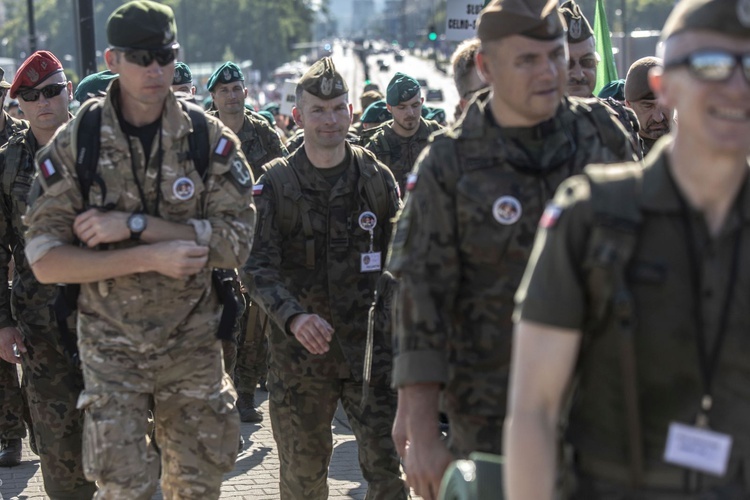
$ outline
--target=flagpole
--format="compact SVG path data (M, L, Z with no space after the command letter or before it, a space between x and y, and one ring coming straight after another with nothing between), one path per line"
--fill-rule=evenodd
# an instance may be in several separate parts
M623 37L623 72L626 73L629 68L630 64L629 51L629 36L627 22L627 0L621 0L622 21Z

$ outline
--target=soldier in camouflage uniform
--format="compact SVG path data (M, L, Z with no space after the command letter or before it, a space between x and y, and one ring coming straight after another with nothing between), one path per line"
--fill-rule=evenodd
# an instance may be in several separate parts
M216 338L221 312L217 291L212 287L212 268L237 268L249 255L255 216L251 190L253 178L235 135L215 118L206 117L210 156L203 176L190 158L188 139L192 121L170 90L178 47L173 11L167 6L144 0L126 3L111 15L106 26L110 48L104 54L109 69L118 74L104 100L93 100L37 154L38 174L31 190L25 253L36 277L43 283L79 283L78 312L78 345L86 386L77 403L85 412L83 458L86 477L98 483L100 498L151 498L157 487L158 455L146 439L148 409L153 403L157 438L161 449L161 485L165 498L218 499L223 474L235 466L240 422L235 407L236 393L224 369L220 342ZM81 119L100 108L99 156L88 163L95 176L85 197L75 164L77 156L76 139Z
M426 145L431 134L441 129L438 123L426 120L421 116L424 99L421 94L421 87L415 79L399 72L394 75L388 86L386 94L387 109L391 112L393 119L383 125L379 131L371 137L365 147L374 153L379 160L389 167L399 184L400 191L404 192L407 174L411 171L417 158Z
M16 133L0 151L0 199L2 207L0 222L0 269L6 269L11 258L15 261L12 293L8 295L4 288L0 295L1 313L7 326L0 331L0 351L7 360L14 342L20 351L31 415L35 426L35 435L47 495L54 499L72 499L91 498L97 488L84 477L81 455L83 413L76 408L77 397L83 388L81 369L73 362L60 336L52 308L58 289L56 285L42 285L34 277L24 254L24 227L21 218L26 212L28 192L34 177L34 156L39 149L50 141L58 127L69 120L68 104L72 96L72 84L66 80L61 63L52 53L39 51L31 55L18 70L11 92L12 97L19 96L19 101L30 123L30 129Z
M240 68L233 62L226 62L215 71L208 80L207 87L210 92L217 110L214 114L229 128L236 133L242 144L242 149L252 168L256 179L262 175L264 165L274 159L287 156L288 152L275 131L264 118L249 111L244 107L244 101L247 96L247 90L244 85L244 76ZM242 310L237 323L236 333L233 341L224 341L225 363L230 374L234 377L239 397L237 405L242 422L261 422L263 418L255 403L255 389L258 383L266 374L267 341L265 332L267 319L257 306L250 301L247 294L237 296L242 299Z
M663 61L656 57L644 57L634 62L629 69L625 81L625 104L636 113L640 126L638 132L643 157L645 157L659 138L669 133L673 124L674 110L658 101L648 82L648 75L651 68L663 68Z
M280 459L280 487L282 500L328 498L327 471L332 451L331 423L339 400L342 404L357 439L361 469L368 484L367 499L406 499L406 491L400 476L398 459L389 432L395 412L395 392L388 386L391 361L390 339L380 335L373 339L372 371L367 398L363 402L363 374L368 312L382 268L382 261L392 229L391 220L400 206L393 175L367 151L344 141L352 118L347 86L328 57L313 65L297 84L294 118L306 131L305 144L287 159L273 161L254 189L259 209L258 241L243 272L251 291L271 320L269 344L270 360L268 380L270 416Z
M608 162L634 158L634 146L612 111L595 100L584 101L564 98L567 64L563 26L553 0L531 8L522 0L493 0L480 15L478 34L482 44L477 57L478 67L492 88L472 100L461 121L443 134L435 134L410 175L405 206L400 215L387 267L400 281L394 301L394 384L399 390L398 414L393 437L403 458L409 484L424 498L435 499L444 469L455 456L463 457L474 451L500 454L511 340L513 297L528 258L537 222L557 185L592 161ZM440 399L451 424L448 446L439 439L438 415Z
M15 365L18 361L14 356L11 363L0 359L0 407L2 411L0 415L0 466L4 467L19 465L21 458L22 438L26 436L26 429L24 423L24 418L28 413L28 408L25 400L25 396L18 381L18 373ZM4 78L4 70L0 67L0 146L5 145L10 137L28 127L28 122L11 117L3 108L6 95L11 86ZM7 303L6 315L0 322L0 328L14 325L8 301Z

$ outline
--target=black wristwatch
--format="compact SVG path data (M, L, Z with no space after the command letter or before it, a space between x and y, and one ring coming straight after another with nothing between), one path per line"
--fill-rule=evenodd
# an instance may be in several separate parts
M134 213L129 216L127 222L127 226L130 231L130 239L136 241L140 240L142 233L146 229L147 223L146 215L141 213Z

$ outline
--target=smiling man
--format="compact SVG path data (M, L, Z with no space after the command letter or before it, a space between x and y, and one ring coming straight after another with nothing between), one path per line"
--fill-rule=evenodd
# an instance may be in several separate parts
M659 102L677 111L680 122L672 133L659 140L644 162L592 168L562 185L541 221L533 253L519 292L506 439L506 471L508 500L597 499L677 500L750 498L748 451L750 444L750 344L748 340L750 310L748 306L750 219L750 3L746 0L681 0L670 14L661 33L663 64L649 70L649 81ZM563 446L576 452L561 473L556 473L561 421L567 422L562 436ZM573 475L572 490L561 496L554 489L561 477Z
M365 147L374 153L378 159L390 168L399 184L402 193L404 193L406 178L418 156L426 145L431 134L441 129L440 125L436 121L426 120L421 116L424 99L421 94L421 88L416 79L399 72L393 76L388 86L386 96L386 105L393 118L382 126L370 139Z
M483 11L479 19L477 67L491 87L472 100L462 119L445 133L434 135L411 174L406 204L400 215L387 267L400 281L394 304L394 383L399 391L399 408L392 436L404 461L408 481L423 498L435 499L443 472L450 461L476 451L500 454L511 343L513 299L531 250L536 225L556 186L591 161L610 162L635 158L631 140L609 109L597 101L565 98L568 62L562 21L555 0L531 4L523 0L493 0ZM451 425L448 445L439 438L438 415L441 401Z
M258 241L243 271L243 278L271 321L269 340L270 361L268 379L270 417L279 453L281 500L325 500L328 496L327 471L333 447L331 424L339 400L351 423L359 451L359 463L368 485L367 499L406 499L406 490L400 476L398 456L388 433L395 414L396 395L388 383L392 359L391 340L383 335L375 337L369 395L363 402L362 385L368 314L399 204L394 176L366 150L345 140L351 121L352 107L348 100L348 87L330 58L323 58L310 67L297 84L293 117L304 131L304 144L287 159L274 160L255 188L261 223L258 229Z

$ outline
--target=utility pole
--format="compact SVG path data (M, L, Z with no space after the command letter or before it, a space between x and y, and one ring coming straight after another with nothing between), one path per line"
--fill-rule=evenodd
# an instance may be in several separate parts
M27 0L27 7L29 30L29 55L37 50L36 42L37 42L35 27L34 12L33 0Z
M78 71L80 78L82 78L93 73L97 72L94 20L93 0L73 0L75 7L75 28L77 51Z

